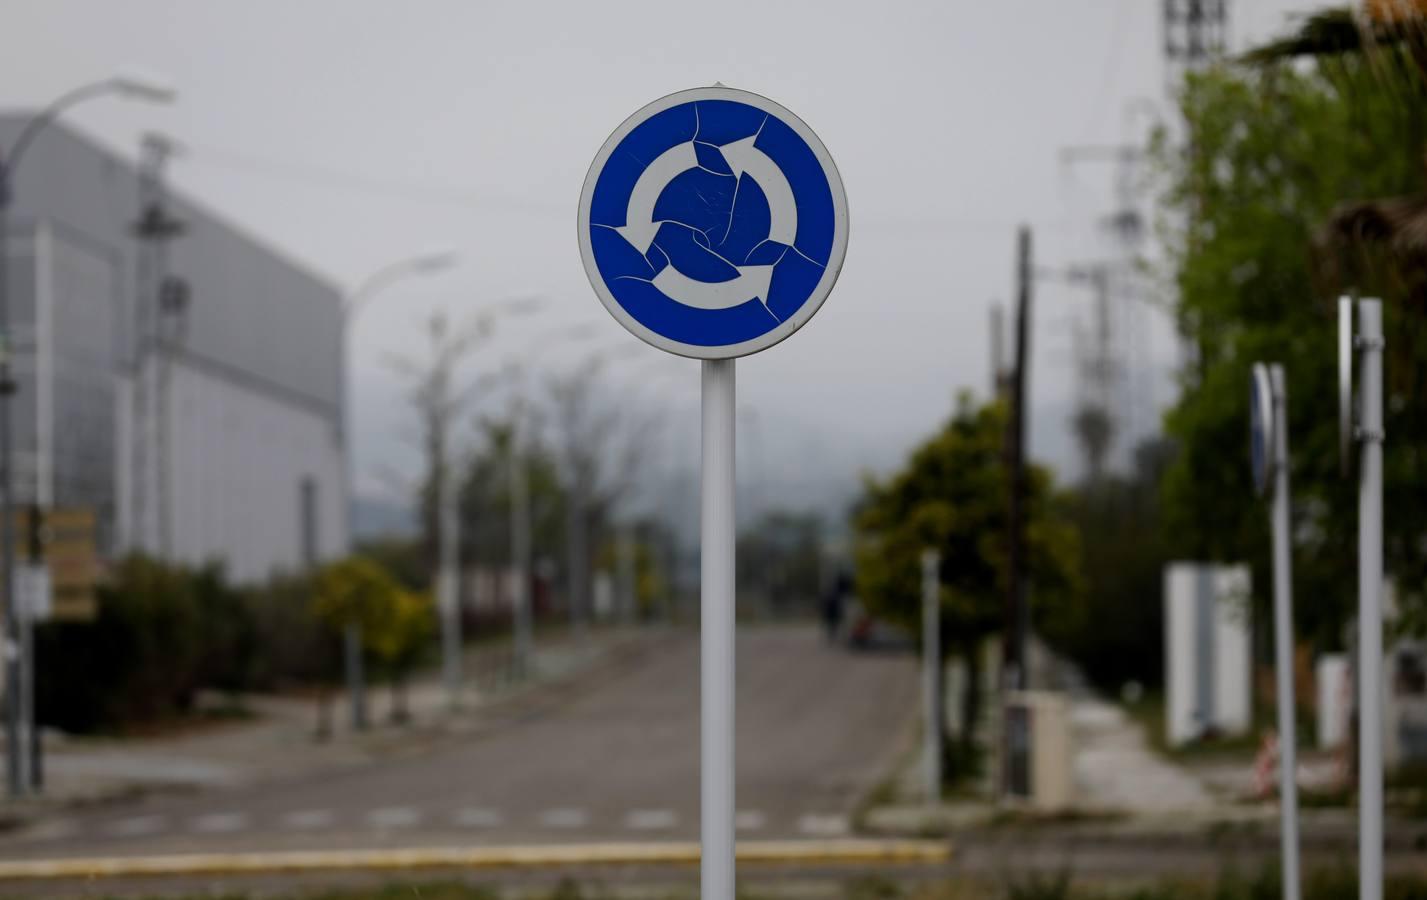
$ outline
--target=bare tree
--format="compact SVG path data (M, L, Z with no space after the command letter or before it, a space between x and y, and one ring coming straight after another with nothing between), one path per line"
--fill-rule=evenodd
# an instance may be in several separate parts
M618 502L632 491L649 439L659 422L658 415L641 414L636 407L620 408L601 388L600 373L608 360L596 357L568 374L550 379L551 417L555 432L555 444L566 480L569 602L572 627L581 628L590 601L589 594L592 536L608 518Z
M453 329L442 311L432 315L427 324L427 350L418 357L395 357L388 362L410 382L410 400L418 416L421 443L426 459L426 478L421 497L422 522L428 556L434 564L443 653L443 673L452 704L458 702L461 680L461 626L459 584L459 524L456 481L452 457L453 429L462 412L486 380L480 378L462 388L456 387L460 367L492 330L491 316L481 315Z

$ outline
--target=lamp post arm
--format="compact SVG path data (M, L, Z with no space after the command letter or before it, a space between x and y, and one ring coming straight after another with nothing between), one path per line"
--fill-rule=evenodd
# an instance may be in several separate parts
M65 110L90 98L110 92L114 89L110 81L105 80L81 86L62 95L29 119L9 150L0 160L0 179L9 180L37 135Z

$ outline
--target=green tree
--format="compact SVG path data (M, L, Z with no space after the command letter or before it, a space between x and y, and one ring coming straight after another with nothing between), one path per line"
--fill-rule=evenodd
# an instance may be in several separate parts
M1000 404L977 406L964 394L948 424L914 451L905 467L884 481L869 481L854 516L857 596L871 613L921 633L921 553L931 547L941 553L940 594L943 645L967 659L971 683L963 700L965 722L974 722L978 714L975 651L981 640L1001 627L1008 580L1008 525L1009 479L1005 459L1006 411ZM1079 535L1063 511L1049 472L1041 466L1029 467L1026 518L1033 621L1038 630L1059 630L1059 621L1076 610L1081 590ZM969 734L962 734L962 751L971 751Z
M371 644L373 652L381 662L391 678L393 696L391 718L394 723L403 724L410 720L407 698L407 685L410 675L427 656L431 648L436 626L434 605L428 595L399 589L392 594L382 610L383 615L372 631Z
M1254 360L1281 361L1288 376L1290 441L1293 463L1298 626L1326 646L1337 642L1355 590L1356 480L1339 477L1336 428L1335 299L1341 290L1384 297L1386 325L1386 567L1419 608L1427 561L1420 548L1427 537L1427 457L1415 450L1427 441L1427 419L1419 414L1427 352L1422 329L1427 311L1427 280L1413 276L1411 256L1361 230L1344 236L1348 211L1371 209L1375 198L1410 196L1422 190L1427 126L1427 83L1402 49L1386 45L1374 53L1339 52L1305 65L1268 52L1255 55L1258 66L1219 67L1187 78L1180 100L1190 137L1188 153L1160 134L1152 147L1165 179L1163 201L1178 325L1197 357L1185 373L1183 394L1167 416L1167 428L1180 449L1163 482L1166 528L1176 555L1202 559L1253 561L1256 584L1267 585L1267 512L1251 489L1246 449L1248 372Z
M757 600L759 610L775 616L817 613L822 587L823 524L818 514L775 509L765 513L738 534L736 554L739 562L737 574L739 596Z
M396 607L404 591L391 575L373 560L359 556L352 556L325 565L316 575L312 599L312 613L336 636L350 626L361 628L363 651L379 658L392 641L388 633L397 617ZM319 715L317 733L320 738L331 733L330 708L330 686L325 684L318 697Z
M1110 471L1084 480L1068 497L1068 514L1082 535L1085 590L1082 603L1072 613L1056 617L1054 630L1046 633L1058 649L1073 658L1094 684L1110 692L1119 691L1129 680L1157 686L1163 674L1163 606L1159 602L1164 566L1169 558L1160 509L1160 483L1173 449L1164 439L1149 439L1136 448L1130 473L1122 475Z

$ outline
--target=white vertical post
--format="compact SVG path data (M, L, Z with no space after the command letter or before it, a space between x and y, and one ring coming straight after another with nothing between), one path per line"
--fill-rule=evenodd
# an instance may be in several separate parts
M443 461L438 498L438 587L442 629L443 665L443 677L450 707L459 707L462 676L462 647L459 578L459 520L455 468Z
M1382 407L1382 356L1384 347L1380 301L1375 299L1359 300L1360 394L1361 481L1359 515L1359 728L1360 900L1381 900L1383 888L1383 819L1382 692L1383 678L1382 613L1383 552L1382 543L1382 445L1384 438Z
M1274 479L1271 515L1273 550L1274 610L1279 746L1282 884L1284 900L1299 900L1299 874L1298 803L1296 780L1296 725L1292 609L1292 578L1290 536L1289 468L1286 381L1282 365L1274 364L1268 368L1273 400L1273 424L1274 446L1267 449L1274 463Z
M922 574L923 637L924 767L926 799L929 804L936 804L941 797L942 770L942 676L940 664L940 653L939 553L932 549L925 549L921 556Z
M701 673L701 900L733 900L735 892L734 800L735 530L735 360L704 360L702 370Z
M518 385L513 423L510 477L513 586L514 664L516 677L522 677L527 673L531 648L531 532L528 473L524 442L523 407L523 385Z

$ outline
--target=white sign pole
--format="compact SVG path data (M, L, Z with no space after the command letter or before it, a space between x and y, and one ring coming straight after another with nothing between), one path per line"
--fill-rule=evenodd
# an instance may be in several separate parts
M1382 446L1384 438L1382 407L1382 356L1384 346L1380 300L1363 298L1358 304L1361 387L1360 392L1361 481L1359 515L1359 736L1360 900L1381 900L1383 889L1383 820L1382 695L1383 676L1382 611L1383 556L1382 535Z
M1282 365L1274 364L1269 367L1273 401L1273 448L1266 448L1274 460L1271 517L1272 522L1277 692L1279 747L1282 883L1284 900L1299 900L1299 844L1296 749L1296 729L1292 611L1292 574L1291 569L1286 379Z
M942 703L940 654L939 554L934 549L923 550L921 561L922 566L924 709L924 768L926 799L929 805L935 805L941 798L942 768L941 713Z
M735 537L735 359L707 360L702 363L701 692L701 897L705 900L733 900L735 892L734 795Z

